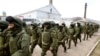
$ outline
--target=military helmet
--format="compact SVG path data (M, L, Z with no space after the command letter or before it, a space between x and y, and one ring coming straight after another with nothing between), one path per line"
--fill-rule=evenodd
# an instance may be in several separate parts
M70 24L71 27L75 27L75 24L73 23Z
M63 26L61 26L63 25L59 26L59 30L62 31L63 30Z
M65 28L65 23L63 23L62 24Z
M31 24L32 27L37 27L39 25L36 23Z
M59 24L56 23L55 26L58 27L59 27Z
M8 22L6 21L0 21L0 29L3 30L7 28L8 26Z
M23 26L23 23L19 18L15 17L9 16L6 18L6 22L7 21L10 23L14 23L16 25L14 26L21 27Z
M78 22L77 21L77 26L81 26L82 25Z
M50 29L52 25L51 24L50 22L44 22L42 26L43 29L46 25L47 29Z

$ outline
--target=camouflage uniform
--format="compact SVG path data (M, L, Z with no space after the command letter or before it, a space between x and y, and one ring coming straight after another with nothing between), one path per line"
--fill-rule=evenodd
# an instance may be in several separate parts
M31 36L32 36L32 32L31 31L30 26L28 26L24 21L23 23L23 28L28 35Z
M38 31L37 32L39 37L38 40L38 44L40 47L41 49L42 47L42 35L43 29L40 27L38 27Z
M51 33L52 40L51 49L52 47L51 51L53 54L53 56L57 56L58 46L58 28L56 27L59 27L55 24L53 28L52 26Z
M61 44L64 49L64 52L66 52L65 39L65 35L64 37L65 32L63 32L63 26L59 26L59 29L57 37L58 35L58 43L59 47Z
M10 37L9 41L9 45L10 51L11 56L30 56L29 47L30 43L30 39L29 34L28 36L24 30L22 30L22 22L19 18L11 17L13 16L8 16L6 19L7 22L8 20L9 24L13 23L11 24L14 24L14 27L12 28L10 28L9 37ZM10 26L11 25L9 25L9 26Z
M8 47L9 39L10 38L7 38L6 34L3 33L7 30L5 30L8 26L8 22L4 21L0 21L0 30L1 28L0 37L0 56L3 56L1 55L6 56L10 56L9 45ZM3 53L2 54L2 52L3 52Z
M38 38L39 38L37 31L38 29L36 24L32 24L32 29L33 27L32 31L31 44L31 54L32 54L34 49L38 42Z
M5 53L3 52L7 50L4 50L5 46L4 40L5 41L6 41L3 36L3 31L8 27L8 23L5 21L0 21L0 56L6 56L4 55Z
M49 50L52 42L51 34L50 31L51 33L50 28L51 28L50 23L46 22L47 23L44 23L43 27L44 31L42 33L42 51L41 56L45 56L47 51Z
M89 37L91 38L93 34L94 28L93 30L93 25L91 25L93 24L89 25Z
M77 23L77 27L75 29L75 34L76 42L77 44L77 39L79 39L81 43L81 32L82 32L80 23Z
M73 24L71 24L69 29L68 30L69 39L68 44L68 49L70 49L71 45L71 41L73 40L75 47L76 45L76 40L74 36L75 34L75 28L74 30L75 25Z
M85 27L84 25L84 39L83 40L87 39L88 41L89 33L89 23L86 23Z

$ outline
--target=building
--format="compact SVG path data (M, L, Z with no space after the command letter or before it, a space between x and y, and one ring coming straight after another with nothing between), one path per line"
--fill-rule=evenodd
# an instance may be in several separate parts
M5 21L6 17L7 16L0 16L0 20L3 21Z
M24 13L17 15L16 16L21 18L22 20L27 21L32 21L34 19L41 20L45 19L43 20L48 19L56 19L61 18L61 15L58 10L54 7L52 3L53 3L52 0L50 0L49 5L45 6L35 10Z
M7 16L6 17L6 12L2 12L2 16L0 16L0 20L5 21L5 20Z

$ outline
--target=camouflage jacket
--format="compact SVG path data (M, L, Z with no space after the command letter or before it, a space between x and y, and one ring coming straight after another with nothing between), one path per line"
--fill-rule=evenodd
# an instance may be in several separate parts
M12 35L10 36L9 45L11 56L29 56L30 55L29 50L30 41L30 37L24 32L26 31L22 31L20 32L13 37Z

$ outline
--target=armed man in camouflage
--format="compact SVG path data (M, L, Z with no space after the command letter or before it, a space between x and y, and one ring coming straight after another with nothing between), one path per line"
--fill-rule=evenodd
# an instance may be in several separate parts
M59 29L58 33L57 37L58 35L58 43L59 47L61 44L64 49L64 52L66 52L67 48L66 50L65 41L65 34L64 36L65 33L63 31L63 26L59 26L58 31Z
M64 24L66 23L62 23L64 36L64 42L68 43L68 29L66 25Z
M53 54L53 56L57 56L58 46L58 26L60 25L56 24L52 24L51 34L52 40L51 48L50 49Z
M34 49L38 42L38 38L39 38L37 31L38 30L37 25L36 23L32 24L31 23L32 28L32 32L31 43L31 54L32 54Z
M41 56L45 56L47 51L49 50L52 43L51 30L50 31L51 27L51 24L49 22L45 22L43 25L43 29L44 29L42 33L42 51Z
M88 21L84 27L84 36L83 40L88 40L89 34L89 24Z
M42 47L42 35L43 29L41 23L38 27L37 34L38 32L38 44L40 47L41 49Z
M94 35L93 34L94 29L92 28L94 28L92 24L90 24L89 27L89 36L90 38Z
M70 27L68 30L69 39L68 44L68 49L70 49L71 45L71 41L73 41L75 46L76 46L76 40L74 36L75 34L75 25L76 24L72 23L71 22Z
M24 29L26 33L30 36L32 36L32 32L31 31L30 26L28 26L23 20L23 31Z
M30 42L30 38L28 34L22 29L23 25L22 21L18 18L16 17L9 16L6 18L7 19L5 20L9 22L8 29L10 29L9 36L10 40L9 38L9 47L11 56L30 56L29 48Z
M7 44L6 43L7 40L3 34L3 32L8 26L8 22L6 21L0 21L0 56L10 56L9 48Z
M77 22L77 26L75 28L75 36L74 37L76 38L76 42L77 44L77 39L79 39L81 43L81 35L82 31L81 28L81 24Z

